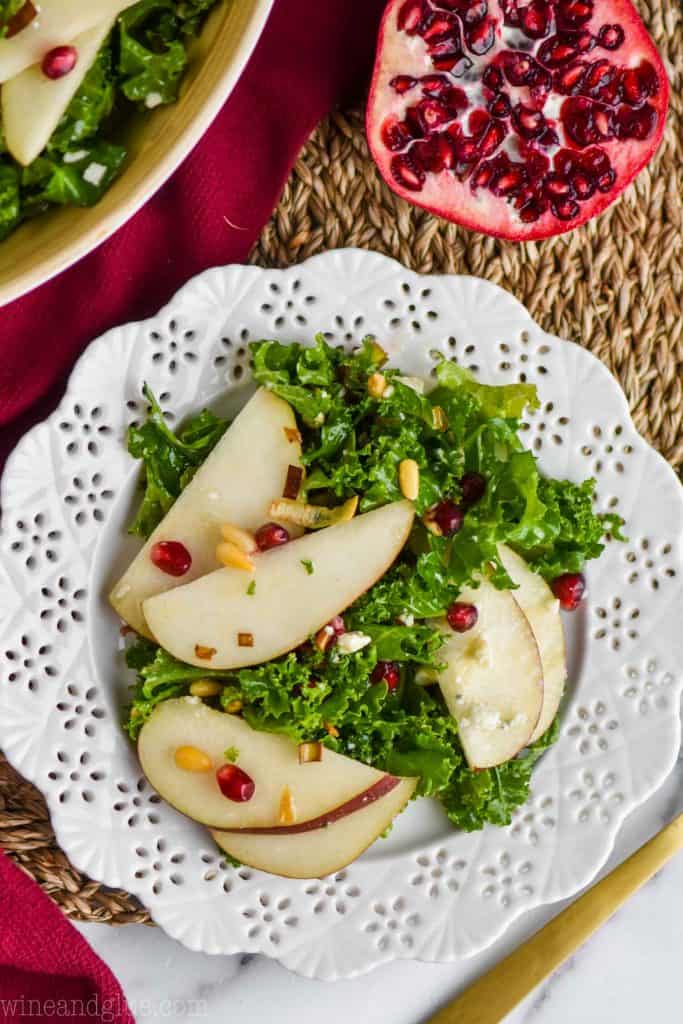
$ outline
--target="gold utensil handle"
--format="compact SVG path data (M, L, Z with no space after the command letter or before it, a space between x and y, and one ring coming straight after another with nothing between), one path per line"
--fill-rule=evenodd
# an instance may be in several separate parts
M457 998L431 1018L428 1024L498 1024L527 995L581 945L636 891L660 869L683 845L683 814L681 814L619 866L562 912L505 959L476 981Z

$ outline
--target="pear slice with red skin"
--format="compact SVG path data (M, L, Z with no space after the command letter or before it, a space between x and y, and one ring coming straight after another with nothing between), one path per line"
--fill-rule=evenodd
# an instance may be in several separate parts
M228 566L177 589L149 598L143 605L145 619L156 641L176 658L193 665L229 670L266 662L297 647L347 607L387 571L407 541L414 518L414 507L409 501L398 501L253 556L253 575ZM197 656L197 646L214 650L210 660ZM246 594L251 579L253 593Z
M475 605L478 612L476 624L467 632L455 633L444 618L439 624L447 642L438 654L447 667L440 674L439 683L449 710L458 723L460 740L469 766L473 769L489 768L510 760L529 742L539 720L543 701L543 670L537 644L531 627L511 591L499 590L483 578L478 588L469 588L462 591L457 600Z
M217 568L216 547L221 541L221 524L228 523L249 530L255 530L269 519L270 503L282 494L289 466L301 466L301 445L294 414L289 404L265 389L259 389L243 408L111 591L110 601L115 610L135 631L151 638L151 634L143 613L142 604L149 597L189 583ZM153 545L162 541L175 541L184 545L193 560L190 568L183 576L175 577L164 572L151 561L150 554ZM299 527L288 525L289 534L296 537L302 532ZM239 571L245 590L250 578L248 573Z
M498 552L502 564L517 587L513 592L514 598L526 616L533 631L537 642L543 670L543 702L541 714L529 741L534 742L547 731L556 716L562 697L566 680L566 664L565 643L559 603L543 577L533 572L521 557L505 545L499 545Z
M287 828L269 830L265 833L212 831L213 838L222 849L243 864L269 873L292 878L319 878L342 869L352 862L380 836L385 832L413 795L417 783L417 779L398 779L394 785L378 799L355 807L352 812L339 817L325 826L306 831Z
M212 709L197 697L170 699L159 704L141 730L138 742L138 751L143 771L151 784L168 803L194 820L217 829L271 828L281 825L280 808L283 791L288 788L296 815L293 825L300 826L313 819L323 825L340 814L339 808L346 807L345 815L365 805L369 798L364 794L388 791L397 783L394 777L323 747L321 761L300 763L298 745L284 736L254 730L240 717ZM236 764L255 782L254 794L248 802L235 802L222 795L216 779L216 770L225 763L227 749L233 750ZM209 772L186 772L175 763L175 751L182 746L193 746L208 756L212 766Z

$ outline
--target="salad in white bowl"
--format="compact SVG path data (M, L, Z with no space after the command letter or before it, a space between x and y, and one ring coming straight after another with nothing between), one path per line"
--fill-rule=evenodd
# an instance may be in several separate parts
M475 830L487 823L505 825L527 797L533 765L555 738L566 673L561 610L576 610L584 594L583 565L601 554L606 536L621 539L619 516L593 512L593 480L580 484L545 477L518 435L523 410L538 404L535 386L526 383L486 387L455 363L443 360L430 383L389 368L381 345L369 338L350 356L319 338L312 348L266 341L251 344L257 391L231 424L204 409L173 434L150 390L148 420L129 429L128 450L144 464L144 494L130 531L144 539L143 547L111 592L111 603L126 625L128 665L138 674L125 724L151 785L174 807L207 827L226 854L245 864L290 877L316 877L341 869L386 831L410 798L438 799L454 828Z
M39 0L0 0L0 240L9 235L20 223L55 206L90 206L98 202L124 165L127 155L118 126L136 110L146 111L175 101L188 59L187 45L200 31L204 18L217 0Z

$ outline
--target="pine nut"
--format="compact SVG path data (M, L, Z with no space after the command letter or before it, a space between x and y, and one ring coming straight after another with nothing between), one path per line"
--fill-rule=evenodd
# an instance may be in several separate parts
M190 685L189 691L192 696L203 697L211 697L216 696L222 692L223 685L215 680L201 679L194 682Z
M384 394L387 388L387 382L385 376L379 372L375 372L368 378L367 389L370 396L376 399L380 399Z
M257 545L253 534L248 531L229 523L225 523L221 525L221 533L224 541L230 542L247 554L250 554L257 550Z
M244 571L253 572L254 566L248 555L235 544L229 541L225 541L217 545L216 550L216 558L223 566L237 568Z
M186 745L177 748L174 755L175 764L181 770L198 773L204 773L210 771L212 766L211 758L203 751L193 746Z
M412 459L403 459L399 465L399 484L401 492L406 499L413 501L417 499L419 492L419 467L416 461Z

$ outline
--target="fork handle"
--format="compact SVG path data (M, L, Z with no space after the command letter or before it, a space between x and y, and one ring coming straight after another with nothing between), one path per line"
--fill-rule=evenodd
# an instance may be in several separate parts
M478 979L459 996L430 1019L426 1024L498 1024L515 1006L560 965L602 925L635 892L659 870L683 845L683 814L681 814L628 858L563 911L506 958Z

